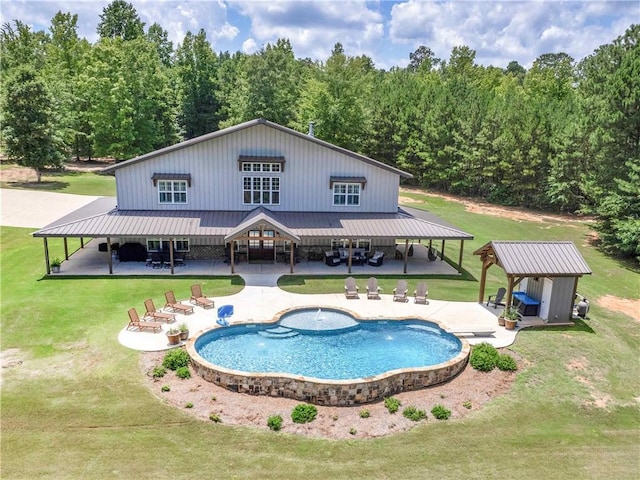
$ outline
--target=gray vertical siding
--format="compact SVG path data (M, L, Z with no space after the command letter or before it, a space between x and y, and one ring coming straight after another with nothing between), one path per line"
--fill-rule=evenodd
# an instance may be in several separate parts
M161 210L251 210L256 206L243 204L242 183L243 174L238 167L238 156L243 155L270 156L284 156L286 161L283 172L278 175L281 179L280 196L280 205L269 205L270 210L278 211L395 212L398 204L399 180L398 175L344 154L262 125L246 129L124 167L116 172L118 196L118 208L126 210L156 209ZM153 186L151 178L154 173L171 173L190 174L192 179L187 205L162 205L158 203L157 187ZM359 207L334 207L329 181L331 176L366 177L367 183L361 194Z
M555 317L557 316L557 322L565 322L570 320L572 316L573 298L573 288L575 280L575 277L553 277L553 290L550 301L548 321L552 322L556 321Z

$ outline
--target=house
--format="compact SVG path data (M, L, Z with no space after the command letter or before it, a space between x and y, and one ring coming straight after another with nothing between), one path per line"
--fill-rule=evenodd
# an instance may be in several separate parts
M474 237L447 224L418 218L398 208L399 181L412 175L393 167L318 139L311 134L304 134L263 119L258 119L179 143L108 167L103 172L115 175L117 192L116 203L98 213L96 204L35 232L33 236L44 238L48 269L47 237L67 238L76 237L107 238L106 249L118 243L121 259L144 261L150 255L160 255L173 268L176 259L227 261L233 274L237 262L285 262L293 273L296 260L325 260L325 252L344 248L351 263L354 251L370 256L377 250L392 258L396 255L398 240L404 241L405 272L409 243L415 240L441 240L441 257L446 239L460 241L458 268L460 272L464 241ZM112 273L111 254L108 273Z
M486 282L486 271L493 265L497 265L503 269L507 277L506 305L514 305L522 316L536 316L548 323L569 322L572 317L579 278L586 274L592 273L586 262L573 243L568 241L492 241L478 249L473 253L480 256L482 263L482 270L480 282L479 302L483 302Z

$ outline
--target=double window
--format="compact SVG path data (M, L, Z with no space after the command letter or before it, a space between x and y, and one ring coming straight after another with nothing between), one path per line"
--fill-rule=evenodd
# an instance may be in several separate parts
M187 204L187 181L181 180L158 180L158 186L159 204Z
M163 251L168 252L170 248L170 240L166 239L156 238L158 239L147 239L147 252L161 252ZM181 239L176 239L174 242L174 251L179 252L185 252L189 251L189 240L185 238Z
M360 198L361 184L357 183L333 183L333 206L360 206Z
M258 176L245 176L243 179L243 203L257 205L280 205L280 177Z

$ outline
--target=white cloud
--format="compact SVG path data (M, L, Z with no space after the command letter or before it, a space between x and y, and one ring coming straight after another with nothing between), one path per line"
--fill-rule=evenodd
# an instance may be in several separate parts
M258 51L259 49L257 44L253 38L248 38L250 39L245 40L242 45L242 52L248 54L252 54Z
M389 33L391 41L398 45L407 45L414 49L423 44L433 49L437 56L447 58L454 46L463 44L477 51L477 63L504 67L513 59L525 66L530 66L536 58L545 53L565 52L578 60L589 54L602 43L608 43L621 34L640 15L640 3L629 1L593 1L573 2L531 1L515 2L511 1L491 2L478 1L460 2L427 2L419 0L410 0L393 5L389 22Z
M336 42L342 43L347 54L354 55L366 54L376 42L382 41L384 34L384 20L381 13L371 9L365 1L273 1L267 2L238 0L229 2L251 21L251 34L259 43L274 43L279 38L289 39L297 57L310 57L314 59L326 59Z
M280 38L290 39L296 57L309 57L315 60L326 60L336 42L342 43L348 55L368 55L379 68L389 68L395 65L406 65L410 53L422 44L430 47L439 58L448 59L454 46L465 45L475 50L477 63L504 67L513 59L528 68L541 54L564 52L579 60L590 54L599 46L611 42L640 18L640 3L636 0L580 0L564 2L549 0L498 1L412 0L389 2L385 0L181 0L127 0L132 4L147 27L156 22L167 30L174 47L182 42L187 31L196 33L203 28L214 50L251 51ZM17 18L35 29L48 31L51 20L57 11L78 14L78 34L92 43L97 40L96 30L101 12L112 0L1 0L0 19L3 24Z

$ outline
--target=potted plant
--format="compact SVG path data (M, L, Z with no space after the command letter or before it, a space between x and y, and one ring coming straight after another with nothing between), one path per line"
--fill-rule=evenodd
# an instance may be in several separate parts
M180 340L185 341L187 340L189 336L189 332L188 325L185 323L181 323L178 327L178 328L180 332Z
M499 326L505 326L505 317L506 313L505 310L503 310L498 317L498 322Z
M518 314L517 309L513 307L509 307L506 311L505 316L505 328L508 330L514 330L517 324L518 318Z
M51 259L50 266L53 273L59 273L61 264L62 262L58 257Z
M179 345L180 341L180 334L181 334L180 330L175 328L170 329L166 331L166 337L167 335L169 345Z

